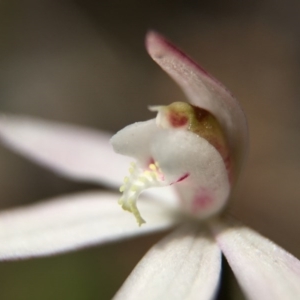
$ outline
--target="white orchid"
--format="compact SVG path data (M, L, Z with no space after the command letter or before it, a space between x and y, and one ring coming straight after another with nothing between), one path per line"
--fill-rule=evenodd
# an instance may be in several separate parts
M224 211L237 180L248 149L248 137L246 120L238 103L225 88L190 59L162 37L152 32L147 35L146 43L149 54L181 87L191 103L175 103L168 106L159 106L150 108L158 113L156 119L130 125L116 134L111 141L117 155L109 144L110 136L106 133L28 118L3 115L0 120L0 138L7 146L35 161L73 179L105 183L111 187L120 187L132 160L121 154L133 157L135 161L132 166L120 189L123 194L103 192L92 192L60 197L49 201L0 213L0 259L5 260L17 259L48 255L73 250L93 244L100 244L161 230L176 226L175 231L150 249L117 293L114 299L212 299L217 291L221 268L221 252L225 256L246 296L250 299L300 299L300 262L289 253L252 230L226 217ZM133 213L124 212L117 203L118 199L123 208ZM146 221L142 226L137 226L133 214L140 225Z

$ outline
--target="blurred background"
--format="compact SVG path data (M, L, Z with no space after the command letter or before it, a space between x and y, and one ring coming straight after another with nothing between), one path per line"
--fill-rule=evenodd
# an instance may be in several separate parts
M65 1L45 0L1 0L0 5L0 111L29 115L103 129L114 132L128 124L153 117L146 106L184 100L184 96L176 85L149 58L144 48L144 37L147 30L154 29L165 35L188 53L205 68L227 86L240 101L248 117L251 139L250 158L231 207L231 213L242 221L268 237L295 255L300 258L300 224L299 220L300 204L300 139L299 132L300 26L299 22L300 4L299 0L184 0L114 0L110 1L82 0ZM153 243L161 238L162 234L150 236L108 246L85 249L74 253L28 261L0 263L0 298L9 300L38 299L110 299L136 264ZM0 147L0 209L36 202L62 194L99 188L93 185L75 183L59 177Z

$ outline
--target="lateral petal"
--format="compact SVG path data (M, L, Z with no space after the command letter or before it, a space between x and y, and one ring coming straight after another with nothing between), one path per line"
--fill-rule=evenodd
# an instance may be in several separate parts
M65 176L80 180L96 182L102 182L110 186L119 187L127 171L130 160L129 158L116 154L109 143L110 135L106 133L90 129L54 122L46 121L38 119L18 116L0 115L0 141L20 154Z
M223 223L213 223L212 228L214 232L218 243L234 272L242 288L249 299L280 300L284 299L289 300L300 299L300 261L283 249L271 241L252 230L242 225L234 223Z
M84 193L58 197L48 202L33 205L26 207L4 211L0 213L0 260L7 260L49 255L73 250L96 244L101 244L123 239L165 229L169 227L175 223L173 216L166 210L164 206L152 200L143 199L140 203L140 209L147 218L147 226L138 227L135 221L129 213L123 211L117 203L117 195L109 193L89 192Z
M217 289L221 267L221 255L220 250L214 241L196 228L182 227L168 236L152 248L138 264L116 295L114 300L126 300L143 299L147 300L162 299L182 300L186 299L191 300L213 299Z
M246 118L238 102L227 89L190 58L163 37L154 32L149 32L146 38L146 46L149 53L153 60L157 62L160 67L169 74L182 89L192 104L209 111L216 117L227 135L232 155L235 161L235 173L238 174L248 150L248 132Z

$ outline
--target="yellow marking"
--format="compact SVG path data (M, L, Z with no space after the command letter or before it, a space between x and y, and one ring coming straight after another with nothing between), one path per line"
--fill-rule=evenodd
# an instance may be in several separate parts
M129 199L129 203L130 211L132 212L136 219L139 226L140 226L144 223L146 223L144 219L141 216L138 209L137 209L136 205L134 201L134 199Z
M123 204L122 207L122 209L131 213L132 212L130 208L126 205L128 204Z
M138 189L138 187L134 185L131 187L131 191L136 192Z
M156 171L156 165L154 164L150 164L149 167L150 170L155 171Z
M137 179L140 181L145 184L147 181L148 180L144 177L141 176Z
M152 172L148 175L150 175L152 179L156 179L157 178L157 174L154 172Z
M147 169L143 171L142 168L138 167L134 162L130 163L129 171L130 175L125 177L122 184L119 189L120 192L124 194L122 196L118 202L124 210L132 213L135 217L140 227L145 222L140 213L138 209L136 204L139 192L150 187L154 186L159 185L160 177L160 171L159 166L157 162L149 164Z

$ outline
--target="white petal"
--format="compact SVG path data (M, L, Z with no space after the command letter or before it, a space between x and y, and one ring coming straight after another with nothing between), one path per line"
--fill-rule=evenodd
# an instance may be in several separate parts
M169 206L170 208L175 209L179 207L179 199L178 194L173 186L167 186L165 187L153 188L146 190L143 194L143 195L156 199L160 202L165 204Z
M162 130L155 136L151 150L154 159L159 162L159 165L167 181L171 182L175 182L183 175L188 174L187 178L173 185L178 190L181 195L181 202L185 210L190 213L199 218L205 218L220 211L227 202L230 191L230 185L224 161L219 153L208 141L203 138L198 136L191 132L180 130Z
M119 186L121 183L127 171L130 159L114 153L109 142L110 137L108 134L74 126L24 117L17 117L2 115L0 117L0 140L19 153L62 174L76 179L100 182L100 181L112 186Z
M246 119L242 110L236 99L217 81L182 52L168 41L158 34L153 32L149 32L146 38L146 45L150 55L177 83L183 90L192 104L209 111L217 118L223 127L228 137L232 153L235 160L237 173L238 173L248 148L248 133Z
M121 300L139 300L137 299L150 300L168 299L177 300L191 300L212 299L217 289L220 274L221 262L221 255L220 250L213 240L198 229L194 229L186 227L178 230L163 240L152 248L139 263L117 294L114 299Z
M134 157L139 163L144 164L146 168L152 159L158 163L164 175L164 180L166 184L172 184L184 176L188 175L187 179L173 186L183 195L184 208L187 212L202 218L207 217L217 212L223 207L227 200L230 192L230 185L224 161L218 151L206 140L191 132L183 130L165 129L158 128L154 119L147 121L133 124L126 127L113 136L111 140L114 150L118 153ZM173 203L172 203L169 191L163 198L169 202L176 205L175 200L179 197L173 197Z
M241 225L227 225L224 223L218 223L213 225L213 229L216 235L216 239L234 272L242 288L249 299L255 300L259 299L268 300L291 300L300 299L300 261L274 243L252 230Z
M147 219L147 224L139 228L134 218L127 212L123 211L117 203L117 194L107 194L96 192L92 192L60 197L53 201L21 208L0 212L0 260L23 258L48 255L72 250L90 245L100 244L143 234L154 231L162 230L167 228L174 223L173 216L166 211L165 207L152 200L151 201L144 199L139 203L139 207Z
M152 119L147 121L142 122L138 122L127 126L118 132L112 137L110 141L113 147L114 151L120 154L127 156L132 157L131 161L138 161L143 167L147 167L153 158L151 152L151 143L155 135L160 129L156 126L155 119ZM176 207L178 204L178 197L175 191L172 187L162 187L158 188L153 188L145 190L145 195L147 195ZM123 175L124 177L129 174L127 170Z
M142 122L138 122L127 126L115 134L111 139L111 143L115 152L124 155L132 157L144 163L147 168L150 161L151 155L150 151L150 147L153 137L160 129L156 126L155 119L152 119L147 121Z

